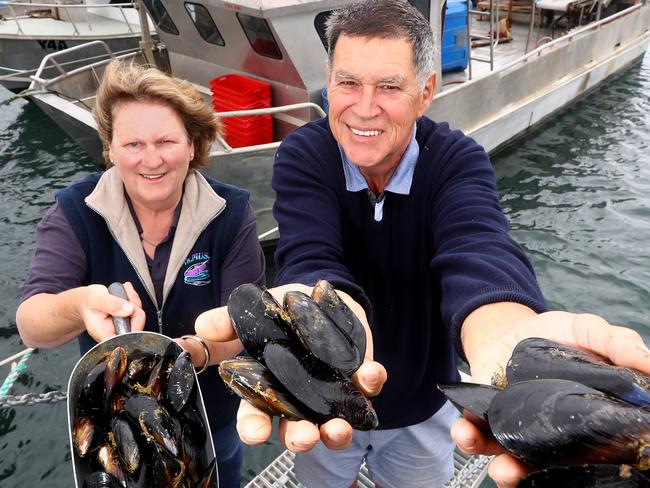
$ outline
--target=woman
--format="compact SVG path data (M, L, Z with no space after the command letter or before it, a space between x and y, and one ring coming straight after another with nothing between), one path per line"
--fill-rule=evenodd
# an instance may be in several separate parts
M17 323L23 342L32 347L55 347L78 337L82 353L114 334L111 316L130 317L133 330L151 330L173 337L191 354L194 364L202 369L242 350L239 341L208 343L192 335L196 317L204 311L224 304L232 289L243 282L264 282L264 258L256 236L255 217L244 190L206 178L196 170L207 165L209 149L221 128L213 112L190 83L172 79L157 70L113 61L107 68L97 94L94 114L103 146L106 172L93 174L57 193L55 202L37 228L37 249L22 289L22 302L17 312ZM234 426L238 398L228 393L211 367L208 373L199 377L219 464L220 487L238 487L243 451ZM115 281L125 282L129 302L109 295L106 286Z

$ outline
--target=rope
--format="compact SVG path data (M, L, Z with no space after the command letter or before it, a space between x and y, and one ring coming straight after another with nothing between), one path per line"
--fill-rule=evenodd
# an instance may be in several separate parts
M32 95L49 93L45 90L35 90L25 89L19 93L4 100L0 101L0 106L7 105L17 99L24 98Z
M0 362L0 366L20 357L21 359L17 364L13 365L10 373L6 378L0 387L0 408L29 405L33 405L41 403L53 403L67 399L67 393L60 391L52 391L45 393L27 393L19 396L9 395L14 384L20 375L27 367L27 362L34 350L33 348L28 348Z
M2 366L9 363L18 358L26 354L30 354L35 350L32 348L28 348L7 358L1 361L0 362L0 366Z
M22 357L17 365L13 366L11 371L5 380L0 388L0 397L8 395L15 382L22 371L26 369L26 362L31 355L32 351L28 351L28 352L22 355Z

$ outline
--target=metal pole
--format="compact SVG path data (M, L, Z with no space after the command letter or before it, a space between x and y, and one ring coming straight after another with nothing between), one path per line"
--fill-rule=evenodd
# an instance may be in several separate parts
M141 0L138 0L135 4L138 11L141 33L141 38L139 45L142 50L148 65L156 66L155 57L153 51L153 43L151 37L146 9Z
M444 3L442 0L431 2L432 6L430 12L430 23L434 42L434 46L436 46L435 53L436 85L435 93L441 92L442 86L441 52L442 34L441 26L442 18L442 10Z
M531 0L531 15L527 40L526 42L525 53L528 53L529 50L529 46L534 28L535 11L536 5L536 0Z

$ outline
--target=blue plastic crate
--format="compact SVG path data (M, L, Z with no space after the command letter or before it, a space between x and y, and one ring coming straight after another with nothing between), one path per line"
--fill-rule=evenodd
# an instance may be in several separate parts
M467 40L467 26L468 4L467 0L447 0L445 15L444 29L442 39L442 72L457 71L461 71L467 68L468 63Z

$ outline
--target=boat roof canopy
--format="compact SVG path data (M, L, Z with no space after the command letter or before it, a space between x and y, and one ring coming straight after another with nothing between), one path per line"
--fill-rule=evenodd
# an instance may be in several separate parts
M254 16L267 18L282 15L300 13L303 11L312 11L316 9L333 9L348 4L353 3L353 0L232 0L228 1L224 0L205 0L200 3L207 5L213 5Z

